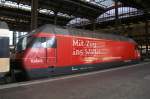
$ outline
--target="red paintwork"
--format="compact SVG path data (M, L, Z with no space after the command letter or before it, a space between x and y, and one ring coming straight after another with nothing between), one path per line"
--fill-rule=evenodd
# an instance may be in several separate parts
M58 67L74 66L78 65L87 64L101 63L104 62L121 61L136 60L140 58L140 55L137 49L136 48L136 44L131 42L123 41L116 41L110 40L100 39L85 37L81 37L66 35L42 33L32 35L35 37L55 37L57 41L57 48L30 48L26 49L22 57L24 67L27 69L43 68L47 68L51 66Z
M76 65L87 64L91 64L105 62L118 61L135 60L139 58L140 58L137 53L139 53L135 49L136 44L130 43L132 42L119 41L115 41L109 40L99 39L84 37L66 36L62 35L58 35L56 36L57 40L59 46L57 46L57 57L58 63L57 61L56 66L60 67L67 66ZM77 43L73 45L73 40L75 41L80 40L80 43L77 44ZM94 49L98 53L92 53Z

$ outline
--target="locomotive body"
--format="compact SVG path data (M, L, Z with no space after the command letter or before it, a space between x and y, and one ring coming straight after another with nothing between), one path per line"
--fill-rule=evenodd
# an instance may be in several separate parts
M97 34L90 31L81 30L75 29L71 29L69 28L65 29L51 25L45 25L36 30L32 31L32 33L21 38L18 43L15 56L13 60L14 65L14 69L20 69L24 71L28 78L32 78L47 77L54 75L68 73L72 73L80 71L91 70L93 70L97 68L106 68L113 65L121 63L122 64L131 61L135 61L140 59L140 55L137 49L137 45L134 41L130 39L125 37L105 34Z

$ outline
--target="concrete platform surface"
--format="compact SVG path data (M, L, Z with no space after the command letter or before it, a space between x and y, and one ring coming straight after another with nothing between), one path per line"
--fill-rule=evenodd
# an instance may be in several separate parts
M135 65L125 67L121 67L113 69L97 71L83 74L77 74L69 76L41 80L25 82L21 83L12 84L8 85L4 85L4 86L0 85L0 99L150 99L150 62L144 62L146 63L142 63Z

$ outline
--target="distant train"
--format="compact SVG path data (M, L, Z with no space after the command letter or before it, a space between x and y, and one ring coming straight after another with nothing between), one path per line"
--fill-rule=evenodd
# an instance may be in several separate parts
M4 77L9 71L10 69L10 65L9 50L9 31L7 23L6 23L2 21L0 21L0 79Z
M13 69L16 71L20 71L21 74L29 79L33 79L45 77L49 77L54 75L72 73L83 71L95 70L96 69L112 67L112 66L124 64L130 62L138 61L140 58L140 54L137 48L137 46L136 42L131 39L126 37L108 34L97 33L92 31L83 30L70 28L63 28L58 26L50 25L45 25L35 30L34 30L30 33L26 35L21 38L20 39L17 45L14 58L12 60L13 66L12 70Z

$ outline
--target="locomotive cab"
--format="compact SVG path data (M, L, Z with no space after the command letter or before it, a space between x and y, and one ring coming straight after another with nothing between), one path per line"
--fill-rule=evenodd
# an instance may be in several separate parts
M51 70L50 68L54 66L56 62L56 50L57 44L56 40L55 35L47 34L43 34L42 32L42 36L39 32L37 36L37 34L31 36L29 35L24 36L21 38L20 38L16 47L15 56L13 60L14 65L14 69L16 69L20 70L29 77L36 78L41 76L42 77L49 76L49 74ZM38 71L40 72L35 72ZM35 76L37 77L32 77ZM35 74L36 73L38 74Z

